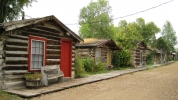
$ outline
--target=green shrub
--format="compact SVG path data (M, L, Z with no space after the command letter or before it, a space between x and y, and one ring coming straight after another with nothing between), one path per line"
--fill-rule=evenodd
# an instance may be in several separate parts
M154 57L156 52L154 49L152 52L151 50L151 53L146 55L146 64L151 65L154 63L153 60Z
M172 61L174 59L170 56L168 56L167 60L170 61Z
M113 59L113 63L114 67L120 69L118 68L123 68L128 66L130 63L131 57L131 53L129 51L125 50L118 52L114 52Z
M85 70L83 62L83 60L78 57L76 57L75 60L74 64L75 68L75 78L80 78L85 76Z
M94 60L91 58L85 58L84 60L83 58L84 67L86 72L90 72L93 73L103 71L105 66L104 65L104 64L100 62L101 63L96 64Z
M95 66L95 72L99 72L104 70L105 67L103 63L99 62L101 63L99 63L96 65Z
M96 64L95 66L95 61L91 58L87 58L83 59L83 60L85 71L90 72L94 72L95 68Z

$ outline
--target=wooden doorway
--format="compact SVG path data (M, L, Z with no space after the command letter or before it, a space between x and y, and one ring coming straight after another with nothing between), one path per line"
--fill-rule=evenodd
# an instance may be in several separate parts
M67 39L61 39L61 49L60 64L60 68L63 72L64 73L64 77L71 77L71 71L72 67L71 69L72 65L72 41Z
M144 51L140 50L140 67L142 67L143 61L143 52Z
M111 66L111 50L108 50L107 55L107 66Z

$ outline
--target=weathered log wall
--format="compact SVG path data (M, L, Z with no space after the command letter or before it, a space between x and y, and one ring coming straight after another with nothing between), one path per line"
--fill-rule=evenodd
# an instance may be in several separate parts
M100 59L101 57L100 61L103 63L107 63L107 52L108 48L106 47L107 48L103 48L89 47L91 48L87 47L89 48L79 48L77 49L77 53L79 57L84 58L89 57L94 59L95 61L95 54L96 56L95 52L96 54L96 49L99 49L101 51L101 55Z
M25 27L11 31L10 34L7 34L7 38L4 41L0 42L1 45L2 43L0 50L0 62L2 62L2 81L3 89L15 87L20 86L25 86L25 82L24 77L23 79L24 74L29 73L28 70L28 40L30 35L47 38L47 48L46 61L46 65L59 65L60 63L60 47L61 49L60 39L63 38L69 39L73 40L72 46L72 66L74 65L75 53L75 40L68 34L63 30L61 29L52 22L47 22L49 23L46 23L30 26ZM71 68L74 69L74 67Z
M3 56L2 58L3 54L3 41L0 41L0 85L1 87L1 82L3 77L2 76L2 66L1 68L3 61Z
M81 49L77 49L76 51L79 57L84 58L88 57L92 58L95 57L95 50L92 48L79 48Z
M146 65L146 50L145 46L141 43L139 43L137 49L133 50L133 59L132 57L133 61L133 66L136 67L141 67ZM140 57L140 52L142 52L142 63L140 63L141 58Z

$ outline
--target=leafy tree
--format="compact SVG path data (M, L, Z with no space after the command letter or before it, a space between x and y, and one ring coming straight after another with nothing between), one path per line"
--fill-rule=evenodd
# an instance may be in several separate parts
M160 50L161 50L162 53L164 53L164 62L166 62L167 58L167 53L168 53L174 48L173 45L169 45L169 44L163 37L159 37L157 40L156 44L156 48Z
M137 17L136 22L127 23L125 20L120 21L118 27L118 33L116 34L116 38L118 38L114 40L117 40L120 44L118 45L122 45L121 46L126 48L127 49L132 48L136 46L136 44L134 44L134 42L135 40L140 41L144 41L144 42L152 47L155 47L156 38L155 34L161 31L160 30L154 23L155 22L151 22L145 23L145 20L142 18L138 18Z
M156 33L160 32L160 28L157 27L154 23L155 22L151 22L145 23L145 20L142 18L137 18L136 21L139 27L138 30L139 28L140 34L141 34L143 38L145 43L146 43L152 47L155 47L156 37L156 35L155 37Z
M83 38L112 38L115 32L115 28L113 27L112 22L111 7L109 6L109 2L106 0L98 0L97 2L93 2L91 1L88 6L84 7L80 10L79 21L80 26L81 26L79 31L79 35Z
M157 40L157 41L156 45L157 49L161 50L165 52L168 52L170 50L169 47L168 43L167 43L163 37L159 37Z
M173 28L171 23L168 21L166 21L164 25L161 33L163 38L166 42L169 47L170 51L175 51L174 48L174 47L177 43L177 40L176 33Z
M37 0L0 0L0 14L1 12L0 17L0 23L1 23L14 20L15 19L19 18L20 14L22 13L23 16L23 7L26 6L26 7L31 6L31 3Z
M115 39L118 43L119 46L122 46L120 47L127 50L130 49L135 48L136 46L135 40L141 40L139 41L143 40L143 39L138 28L139 28L138 24L134 22L130 23L128 23L124 20L122 20L121 22L120 20L118 27L118 31L115 36L116 37Z

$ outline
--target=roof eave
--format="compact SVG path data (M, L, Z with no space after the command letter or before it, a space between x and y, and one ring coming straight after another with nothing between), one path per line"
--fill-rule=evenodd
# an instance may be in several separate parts
M4 26L5 31L9 31L12 30L26 26L30 25L35 24L37 23L45 20L46 22L46 20L50 20L50 17L52 16L46 16L48 17L41 18L37 18L33 20L30 20L23 23L14 23L16 24L12 23L12 25ZM37 21L37 19L38 19L38 20Z

